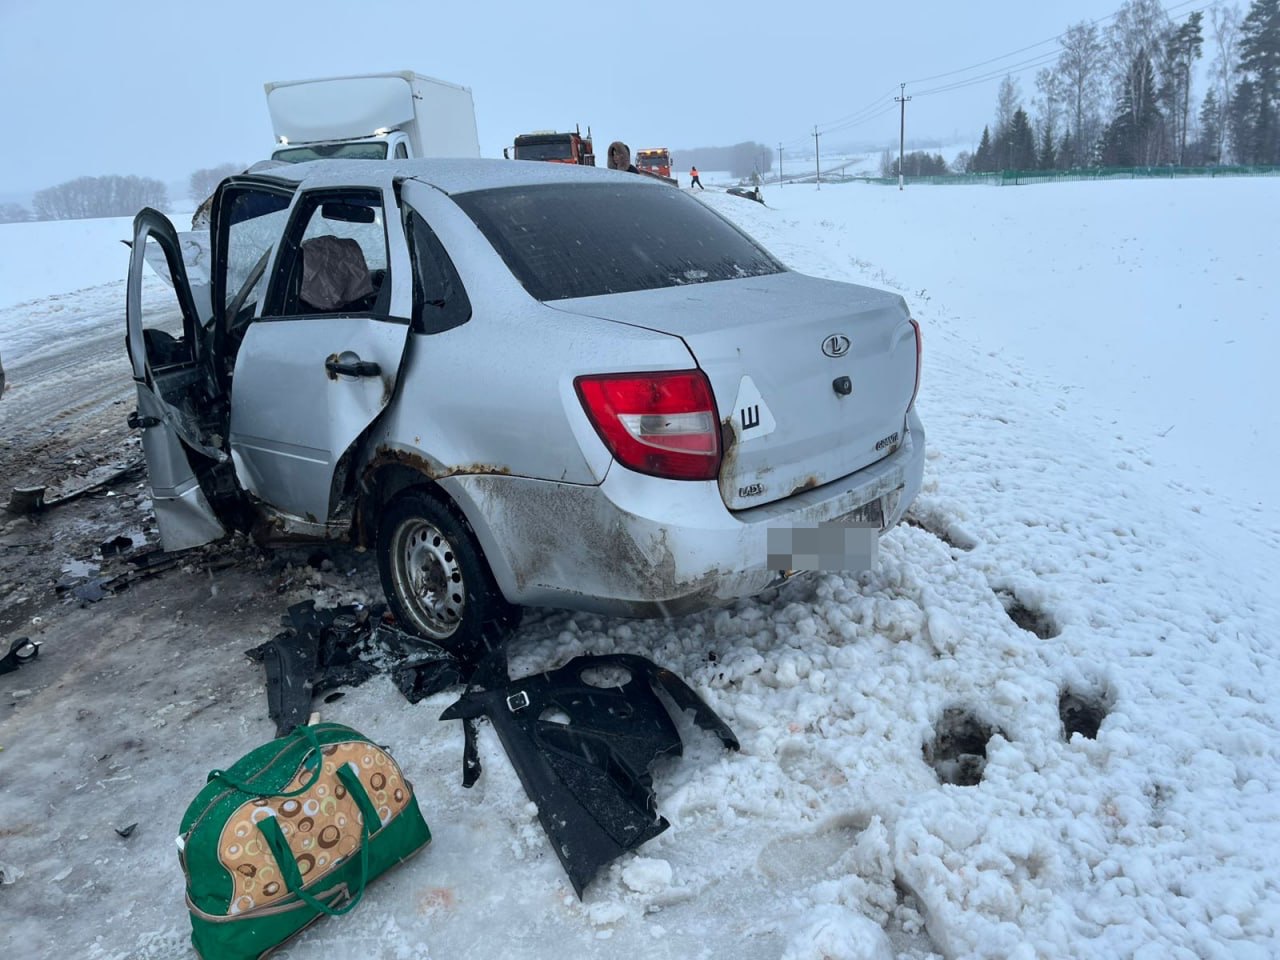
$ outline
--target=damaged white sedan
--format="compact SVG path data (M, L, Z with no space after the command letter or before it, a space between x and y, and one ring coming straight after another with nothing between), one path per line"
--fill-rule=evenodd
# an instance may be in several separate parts
M137 408L163 546L182 550L245 528L289 538L343 539L376 549L387 600L403 627L462 651L511 626L524 605L556 606L633 617L676 615L757 593L800 569L863 569L874 560L875 538L898 522L920 488L925 436L914 407L920 374L920 332L897 294L796 274L705 204L656 181L612 171L493 160L310 163L225 180L214 198L209 285L189 283L176 230L155 210L137 215L128 289L128 347L138 394ZM142 279L149 246L173 279L160 303Z

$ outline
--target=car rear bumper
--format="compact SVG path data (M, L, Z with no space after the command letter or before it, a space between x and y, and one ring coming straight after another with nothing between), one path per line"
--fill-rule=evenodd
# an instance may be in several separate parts
M919 492L923 473L925 434L915 410L910 411L904 443L894 454L852 475L770 504L731 513L724 505L716 482L665 481L614 466L599 486L556 483L509 476L467 475L440 481L462 509L475 531L501 589L510 601L524 605L561 607L626 617L647 618L682 615L754 595L784 578L767 565L769 529L812 526L846 518L870 502L880 498L884 516L883 532L895 526Z

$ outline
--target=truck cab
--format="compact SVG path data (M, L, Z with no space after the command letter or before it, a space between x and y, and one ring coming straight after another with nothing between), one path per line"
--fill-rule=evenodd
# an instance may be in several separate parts
M667 148L640 149L636 154L635 163L640 172L672 182L672 161L670 153Z
M397 130L368 138L327 142L290 144L286 137L277 138L280 145L272 154L271 160L293 163L321 159L404 159L416 157L410 139L403 131Z
M590 132L584 137L576 128L575 131L562 133L550 130L536 131L516 137L514 143L514 160L531 160L591 166L595 166L595 159Z

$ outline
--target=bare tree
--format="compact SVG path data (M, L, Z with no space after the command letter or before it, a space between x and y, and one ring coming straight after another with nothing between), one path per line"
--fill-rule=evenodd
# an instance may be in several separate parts
M1009 74L1001 82L998 93L996 127L993 142L994 153L997 161L995 169L1010 169L1013 147L1011 139L1015 114L1020 108L1020 94L1017 81Z
M1096 26L1085 20L1068 28L1061 40L1062 49L1056 68L1064 86L1069 116L1072 124L1072 155L1067 161L1070 166L1081 166L1089 161L1091 148L1097 141L1100 125L1100 103L1103 91L1102 74L1105 52Z
M1038 71L1035 80L1038 95L1033 102L1037 117L1036 130L1040 140L1051 145L1058 141L1066 94L1065 84L1059 74L1047 68Z
M1210 10L1210 20L1214 35L1213 48L1218 52L1211 67L1211 77L1220 90L1216 100L1219 116L1217 154L1223 163L1227 161L1227 130L1226 113L1232 98L1231 83L1238 69L1240 12L1238 7L1216 3Z
M897 165L897 159L893 155L889 148L885 148L882 152L880 158L880 177L886 178L893 176Z
M1148 57L1154 59L1158 50L1164 47L1172 28L1170 20L1160 0L1127 0L1121 7L1107 33L1107 43L1114 73L1123 86L1123 75L1131 72L1132 63L1141 51L1145 51Z
M223 179L241 172L245 169L245 165L234 163L224 163L213 167L200 169L193 172L189 179L188 196L193 203L199 205L212 195L218 185Z
M1012 123L1014 115L1020 104L1020 92L1017 81L1011 75L1007 75L1001 82L998 93L996 124L999 129L1005 128Z

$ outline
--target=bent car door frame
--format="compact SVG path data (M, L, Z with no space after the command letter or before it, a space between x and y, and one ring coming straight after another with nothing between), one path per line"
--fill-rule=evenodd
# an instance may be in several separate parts
M129 425L142 428L142 442L162 544L165 550L182 550L219 539L227 533L211 504L201 476L190 459L193 453L214 463L226 461L226 452L205 444L190 416L172 401L198 386L205 374L199 336L203 318L198 314L183 260L178 233L165 215L146 207L135 218L126 295L127 347L139 403ZM187 359L166 364L154 361L148 354L144 326L142 287L148 240L154 240L166 260L175 298L181 315Z
M261 311L247 328L235 361L229 439L238 480L278 519L286 532L318 537L342 535L342 524L330 525L342 479L334 477L347 454L389 404L395 392L408 339L412 309L412 270L395 188L389 175L374 182L299 190L294 199L284 237L275 256L266 304L282 302L277 286L288 282L288 268L317 197L344 193L380 193L387 245L387 272L383 282L391 284L391 298L385 314L373 312L263 316Z

